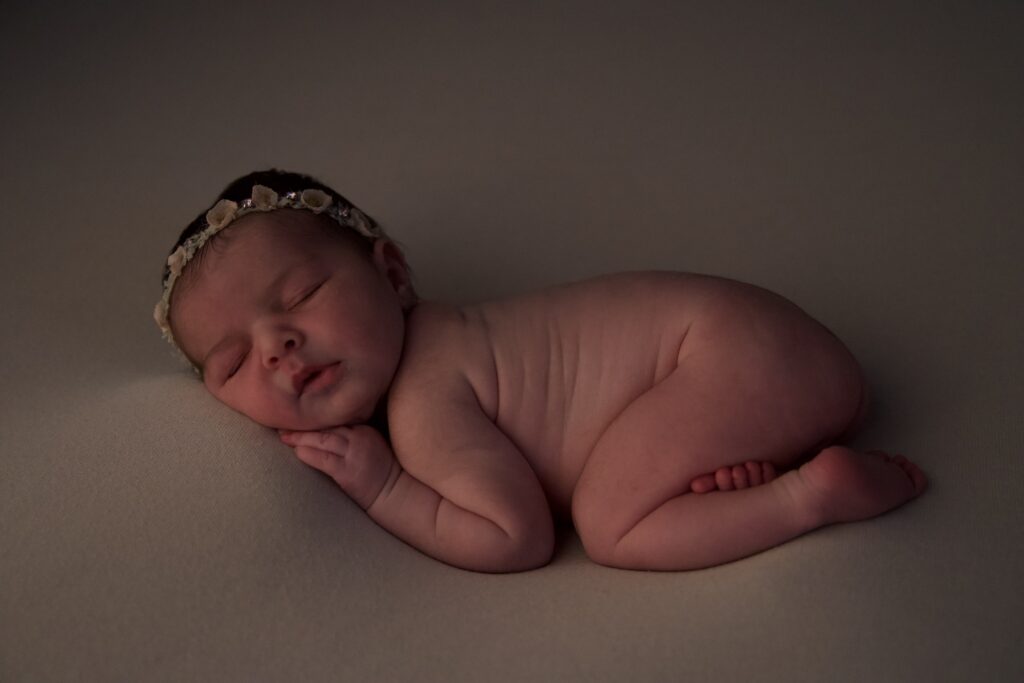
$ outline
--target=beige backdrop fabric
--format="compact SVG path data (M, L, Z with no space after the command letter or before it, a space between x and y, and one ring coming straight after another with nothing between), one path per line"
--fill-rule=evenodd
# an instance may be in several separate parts
M1024 5L1013 2L938 3L324 2L281 3L4 3L0 33L0 258L4 323L0 344L0 681L122 680L495 681L1023 681L1022 387L1024 204ZM902 451L923 465L933 484L926 496L897 512L863 523L825 528L751 558L691 574L628 572L591 564L567 530L549 567L521 574L489 575L458 570L425 557L376 526L327 479L302 465L272 434L215 402L176 364L151 319L163 259L179 232L234 176L272 166L319 175L381 221L404 246L425 298L467 302L614 271L675 268L758 283L790 298L841 336L867 369L875 402L857 445Z

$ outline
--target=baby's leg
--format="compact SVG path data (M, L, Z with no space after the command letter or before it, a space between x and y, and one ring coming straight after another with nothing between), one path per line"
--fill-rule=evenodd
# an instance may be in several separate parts
M613 550L614 555L594 559L610 566L632 569L664 570L693 569L713 566L752 555L825 525L872 518L900 506L921 494L927 487L927 480L920 468L901 456L890 456L880 451L858 452L843 446L831 446L798 469L787 472L768 485L696 495L691 493L672 498L652 511L620 539Z
M777 475L775 464L769 461L760 462L748 461L740 464L722 467L711 473L701 475L693 479L690 485L690 491L694 493L707 493L713 491L723 491L740 490L774 481ZM862 394L858 413L850 427L835 440L840 442L856 433L866 420L868 405L868 388L866 384L862 387ZM882 451L867 451L869 453L887 456Z
M573 517L588 555L601 564L624 568L674 570L708 567L752 555L826 524L870 517L902 504L925 488L922 474L876 455L864 455L841 446L825 447L809 462L778 477L767 484L734 491L716 491L700 495L689 493L690 483L700 474L743 460L737 454L786 469L806 459L807 450L845 434L857 411L859 389L844 399L841 394L816 396L798 411L807 421L786 420L792 402L775 415L773 407L785 403L748 384L723 382L717 375L681 365L673 374L633 402L602 435L581 476L573 498Z

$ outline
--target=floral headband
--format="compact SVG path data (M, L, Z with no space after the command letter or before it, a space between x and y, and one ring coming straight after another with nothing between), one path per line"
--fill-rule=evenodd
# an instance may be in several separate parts
M360 210L353 206L339 206L330 195L320 189L307 189L300 192L293 191L280 196L272 189L263 185L255 184L250 197L239 203L226 199L219 200L205 215L206 228L190 237L166 259L169 272L163 283L163 294L154 311L154 318L164 337L192 367L196 373L200 371L185 355L175 341L168 320L170 299L175 284L185 266L213 236L244 215L257 211L266 212L281 208L292 208L309 210L316 214L325 214L343 226L354 229L364 236L371 238L383 237L383 232L370 221Z

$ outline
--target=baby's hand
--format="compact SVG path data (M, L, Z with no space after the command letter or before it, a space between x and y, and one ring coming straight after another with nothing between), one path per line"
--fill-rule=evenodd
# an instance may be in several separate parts
M384 487L390 475L395 459L392 449L378 431L366 425L336 427L321 431L296 431L278 430L282 441L291 446L302 462L330 476L364 510L370 507Z

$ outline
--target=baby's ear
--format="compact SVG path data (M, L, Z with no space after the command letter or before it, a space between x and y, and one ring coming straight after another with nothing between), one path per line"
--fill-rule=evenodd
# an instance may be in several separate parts
M396 244L385 238L380 238L374 243L373 258L375 264L388 279L392 286L402 299L403 307L407 303L415 303L417 298L413 290L408 267L404 255Z

